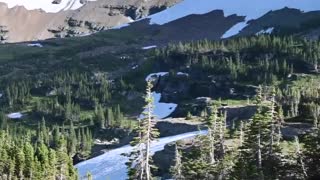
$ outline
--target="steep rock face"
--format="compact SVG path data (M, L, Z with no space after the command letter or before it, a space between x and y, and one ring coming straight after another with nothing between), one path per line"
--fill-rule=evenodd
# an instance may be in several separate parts
M182 0L154 0L150 1L140 0L103 0L91 1L81 0L80 3L84 4L80 9L72 10L60 11L56 13L48 13L40 9L29 10L22 6L16 6L9 8L7 4L0 2L0 26L5 26L7 32L5 38L7 42L33 41L56 37L65 37L86 35L131 22L134 20L142 18L151 14L156 13L181 1ZM52 5L59 5L62 1L57 0L52 1Z
M4 43L7 39L8 38L7 33L8 35L8 30L6 26L0 26L0 43Z
M6 42L13 42L26 41L59 37L81 36L91 34L96 32L113 28L118 30L122 25L129 33L139 31L145 36L150 36L149 42L158 45L166 44L168 42L173 42L195 40L207 38L215 40L237 36L250 35L258 33L281 33L298 34L308 38L315 39L319 38L319 16L320 5L313 0L306 0L305 2L286 0L282 1L262 2L252 2L251 6L244 9L241 5L250 2L247 0L240 0L232 4L226 1L218 0L186 0L51 0L33 0L33 2L45 2L42 10L36 9L42 7L31 3L27 0L18 0L27 4L25 9L23 6L13 6L13 1L7 0L0 0L0 2L8 2L9 8L5 3L0 3L0 26L6 26L7 30L6 37ZM139 20L147 16L149 19ZM133 21L136 21L127 26L126 24Z
M7 36L6 41L11 42L24 41L42 39L48 38L52 37L51 33L46 30L51 26L57 26L63 23L64 16L66 18L66 12L57 13L55 14L42 12L44 11L36 10L29 11L21 6L17 6L13 8L9 9L6 4L0 2L0 26L5 26L7 31Z
M248 22L248 26L243 29L238 35L240 36L244 36L257 33L262 30L269 28L274 28L273 33L281 34L290 33L294 34L295 33L303 33L315 29L319 28L320 24L319 22L320 18L320 11L304 12L297 9L289 8L285 7L285 8L278 10L269 12L263 16L257 19Z

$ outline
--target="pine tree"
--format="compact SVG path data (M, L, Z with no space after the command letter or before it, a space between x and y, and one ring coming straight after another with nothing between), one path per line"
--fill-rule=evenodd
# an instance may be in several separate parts
M174 161L175 163L173 167L171 167L171 172L173 176L174 179L177 180L183 180L184 178L182 174L182 168L181 153L178 148L178 144L176 142L175 149L175 161Z
M106 123L104 122L106 122L105 118L104 111L103 107L99 104L97 108L96 118L96 122L99 127L103 129L104 128L106 127Z
M233 172L232 176L237 179L255 179L264 178L263 165L264 159L265 161L266 154L270 148L268 146L268 141L270 138L269 129L268 131L270 121L270 117L264 113L260 110L253 118L251 122L249 123L248 130L245 134L242 145L239 152L238 159Z
M24 174L26 175L26 179L27 178L33 179L33 175L35 167L34 166L34 149L30 143L28 142L26 142L24 146L25 164L25 170Z
M69 134L67 138L67 145L68 153L71 157L72 156L75 154L76 150L77 140L74 126L72 121L70 121L70 125Z
M215 159L215 149L216 141L215 136L216 138L217 125L218 117L217 113L218 113L216 106L213 106L211 109L210 115L206 118L206 125L208 129L208 133L207 138L208 143L207 145L209 153L209 162L210 164L214 164L216 160ZM220 123L219 123L220 125L222 124Z
M40 132L41 134L42 139L43 137L42 142L43 142L47 145L49 145L49 134L48 130L46 126L46 123L44 117L42 117L41 126Z
M87 176L87 180L93 180L92 176L90 172L88 172L86 176Z
M151 82L147 82L147 87L145 101L146 103L145 110L143 113L143 118L139 120L139 125L137 129L137 135L130 144L135 146L135 150L130 155L130 160L128 164L129 172L129 179L148 180L152 180L151 168L153 167L151 163L151 142L159 135L158 131L154 127L155 124L153 112L153 99L151 90L152 86Z
M112 108L108 108L107 111L107 123L109 127L110 127L114 125L114 120L115 122L114 117L114 116Z
M123 118L123 114L121 112L120 105L117 105L115 109L115 114L114 112L115 116L115 126L120 127L121 127Z
M48 179L53 178L55 178L57 173L57 166L56 168L57 162L56 151L52 149L50 149L49 152L48 156L49 162L49 164L50 168L46 171L48 171L47 173Z
M305 167L305 163L303 161L303 157L300 147L300 145L298 137L295 137L296 154L298 160L297 160L300 167L300 171L303 175L305 179L306 178L308 177L307 172Z
M301 152L303 155L303 161L302 163L302 159L300 164L305 163L305 168L306 174L304 171L305 177L307 174L308 178L313 179L319 177L320 173L320 130L319 128L315 128L303 139L304 147L303 152ZM300 154L300 158L302 158L301 156Z

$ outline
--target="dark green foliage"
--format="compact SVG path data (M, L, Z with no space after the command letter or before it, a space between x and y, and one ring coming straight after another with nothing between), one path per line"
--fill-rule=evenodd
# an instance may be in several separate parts
M246 38L241 38L223 41L208 41L206 40L183 44L173 44L160 50L156 50L156 59L161 63L172 69L185 69L190 72L189 68L194 72L200 72L208 75L227 76L229 80L234 80L241 82L260 84L265 83L272 84L280 80L286 79L288 75L296 72L307 71L315 65L319 64L319 51L320 47L319 42L313 42L305 41L291 37L257 36Z
M60 178L74 180L78 178L76 171L73 166L71 158L67 156L66 148L62 147L56 150L52 149L46 145L42 142L38 143L33 143L30 137L26 136L19 136L24 140L16 140L11 137L8 132L1 130L0 133L0 177L6 179L6 177L10 179L33 179L37 180L46 179L58 179ZM66 171L61 169L61 167L68 170Z
M307 174L308 178L313 179L315 179L319 177L320 171L320 130L319 128L315 128L314 130L303 139L304 147L304 149L302 153L304 157L304 162L307 168Z
M152 85L150 81L148 81L146 91L144 112L142 114L142 118L137 120L139 121L138 126L135 130L136 135L130 143L135 149L127 155L129 157L129 161L127 162L128 174L129 179L136 180L149 180L153 179L151 172L151 169L154 169L155 167L152 163L151 146L151 142L155 140L159 136L159 132L155 127L156 121L153 111L154 107L153 102L154 101L151 90L152 89Z

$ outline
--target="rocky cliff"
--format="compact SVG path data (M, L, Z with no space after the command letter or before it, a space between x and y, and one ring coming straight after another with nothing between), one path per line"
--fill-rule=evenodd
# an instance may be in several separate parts
M9 8L6 3L0 3L0 37L2 42L15 42L41 40L56 37L65 37L85 35L112 28L147 16L156 13L169 7L181 1L182 0L154 0L150 1L142 0L108 0L86 1L82 0L83 6L78 9L72 10L62 10L55 13L49 12L39 9L28 10L23 6L16 6ZM52 2L54 6L62 2L60 0L56 0Z

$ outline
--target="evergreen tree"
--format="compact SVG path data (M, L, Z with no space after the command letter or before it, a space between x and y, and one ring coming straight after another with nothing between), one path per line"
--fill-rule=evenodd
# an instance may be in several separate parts
M110 127L114 125L114 120L115 122L114 117L114 116L112 108L108 108L107 111L107 123L109 127Z
M296 152L299 154L298 158L302 158L301 156L303 156L303 161L301 159L301 166L304 162L306 167L305 170L303 168L301 169L307 172L304 172L305 176L308 176L308 178L313 179L319 177L320 167L320 129L318 128L314 128L312 132L307 135L303 140L304 145L304 149L303 152Z
M137 129L137 135L131 143L131 145L134 145L136 150L132 152L129 156L130 156L130 160L128 164L129 172L129 179L148 180L152 180L151 168L153 167L151 161L151 148L150 150L151 142L159 135L158 131L154 128L155 122L153 111L153 99L151 90L153 85L148 81L147 85L145 101L146 103L145 110L143 113L143 118L139 120L139 125Z
M173 176L174 179L177 180L183 180L184 178L182 174L182 168L181 153L178 148L178 144L176 142L175 147L175 159L174 163L175 163L173 167L171 167L171 172Z

